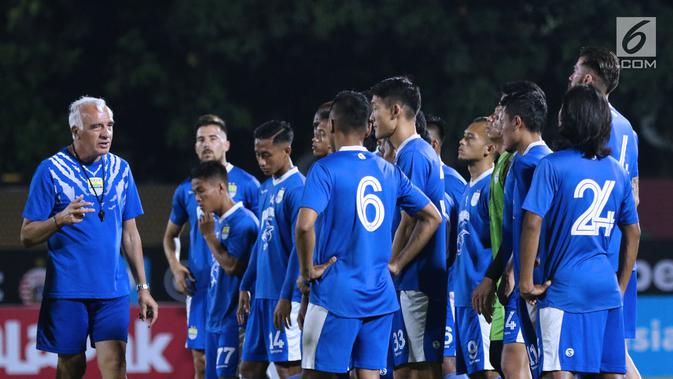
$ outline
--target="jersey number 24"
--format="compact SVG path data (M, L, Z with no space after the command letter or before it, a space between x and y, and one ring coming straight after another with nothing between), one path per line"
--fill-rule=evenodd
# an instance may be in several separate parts
M595 181L591 179L583 179L576 187L574 193L574 198L583 198L587 190L593 193L593 200L586 211L579 216L573 224L570 235L599 236L601 228L604 228L604 236L609 237L615 221L614 216L615 211L608 211L605 217L601 216L615 184L615 180L606 180L602 187Z

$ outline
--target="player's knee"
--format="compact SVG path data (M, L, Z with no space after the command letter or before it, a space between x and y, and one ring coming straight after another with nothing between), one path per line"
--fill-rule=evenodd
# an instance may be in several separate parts
M84 376L86 369L86 358L83 352L82 354L70 355L59 355L58 358L57 369L58 373L66 377L80 378Z
M501 364L502 371L506 378L515 378L526 377L526 373L529 373L528 360L525 351L520 351L520 349L508 349L506 345L502 355Z
M99 357L98 361L99 369L103 372L126 373L126 362L124 354L107 354L103 357Z
M241 378L246 379L266 379L266 369L256 362L242 361L239 368Z

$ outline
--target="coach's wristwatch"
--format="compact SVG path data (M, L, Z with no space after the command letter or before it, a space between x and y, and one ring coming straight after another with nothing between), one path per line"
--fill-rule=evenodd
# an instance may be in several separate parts
M142 289L150 291L150 287L148 283L140 283L142 284L138 284L136 289L139 291Z

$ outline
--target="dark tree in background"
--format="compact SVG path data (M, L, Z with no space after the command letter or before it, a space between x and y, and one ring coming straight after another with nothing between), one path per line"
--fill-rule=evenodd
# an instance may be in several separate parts
M490 113L497 99L499 86L506 81L525 79L536 81L547 92L550 116L544 135L552 139L558 106L580 46L597 45L615 49L615 17L640 16L657 17L657 69L622 70L621 84L609 100L632 122L640 137L641 177L671 176L673 169L673 129L668 125L673 116L670 104L673 99L673 49L669 25L673 24L673 6L664 1L514 1L488 5L472 1L441 2L437 1L210 1L206 0L150 2L114 1L18 0L0 3L3 20L0 32L0 133L0 172L8 181L11 173L18 173L26 183L38 162L70 142L67 121L67 104L83 94L105 97L115 112L115 139L112 150L131 162L138 182L174 182L184 177L194 160L192 123L202 112L223 114L229 125L233 142L229 160L257 174L252 148L251 129L271 117L289 120L298 131L293 156L310 154L311 120L316 107L342 89L364 90L385 76L409 74L421 84L424 111L444 116L451 128L449 141L443 154L450 163L454 159L456 141L471 118Z

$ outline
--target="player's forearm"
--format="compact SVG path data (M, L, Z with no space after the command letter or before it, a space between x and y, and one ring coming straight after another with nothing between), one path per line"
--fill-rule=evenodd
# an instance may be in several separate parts
M20 239L23 246L28 247L36 245L45 241L59 229L57 218L53 217L43 221L34 221L24 220L20 233Z
M241 280L240 289L242 291L251 291L254 282L256 278L257 256L256 248L254 246L252 252L250 259L250 262L249 262Z
M506 263L511 255L511 250L509 250L509 255L505 250L505 249L502 243L500 247L496 256L490 264L487 271L486 276L494 281L498 281L503 274L507 265Z
M404 248L400 251L398 255L392 258L392 263L396 265L400 271L419 254L422 249L430 240L441 223L441 217L434 206L429 205L430 209L425 209L417 214L413 223L413 227L406 244Z
M539 245L539 240L542 218L535 214L526 211L522 227L520 254L520 265L519 284L522 290L523 291L533 287L533 273L535 261Z
M299 267L299 272L302 277L309 279L311 270L313 265L313 251L315 244L315 230L313 226L305 227L306 228L297 227L296 234L296 245Z
M392 245L392 258L390 259L396 260L409 241L413 230L414 222L412 224L413 218L406 214L407 213L402 212L401 219L397 229L395 233Z
M624 293L629 282L635 262L637 258L640 236L640 229L639 224L628 225L620 226L622 233L620 252L619 258L618 279L620 287L622 293Z
M124 221L122 233L122 245L130 270L137 284L147 283L145 274L141 239L135 224L135 219Z
M181 248L179 235L180 236L181 229L182 228L169 222L165 233L163 239L163 247L166 258L170 268L173 269L175 265L179 264L180 248Z
M228 254L227 250L221 245L214 234L208 234L210 235L204 236L210 251L214 258L227 274L231 276L239 274L238 259Z
M299 274L299 259L298 254L295 254L293 250L289 258L288 265L284 282L281 288L280 299L291 300L297 281Z

